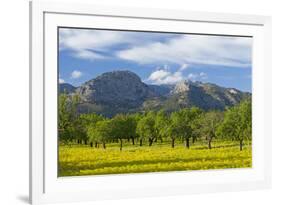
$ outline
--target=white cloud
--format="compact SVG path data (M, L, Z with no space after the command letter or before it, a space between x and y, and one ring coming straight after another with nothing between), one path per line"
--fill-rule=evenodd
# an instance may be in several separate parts
M65 83L64 79L60 78L59 77L59 82L60 84Z
M98 59L102 59L106 57L104 56L103 56L97 53L91 51L85 50L77 50L74 54L74 56L78 58L91 60Z
M179 69L181 71L186 70L188 67L188 65L184 63L184 65L183 63Z
M200 78L203 79L203 80L208 78L206 73L202 72L200 72L199 75Z
M171 73L163 69L162 70L158 70L150 74L152 75L149 76L149 80L156 81L160 79L161 79L165 78L171 74Z
M120 43L121 39L123 41L127 39L122 39L122 36L120 32L116 32L108 31L106 32L98 30L91 30L69 29L63 29L61 30L60 31L60 45L61 49L70 48L68 49L79 50L85 50L89 49L102 50L107 47L112 45L113 44Z
M112 47L122 45L126 45L130 47L135 46L139 46L149 42L152 42L158 40L160 35L163 36L163 35L155 33L145 33L135 32L115 31L103 30L85 29L72 29L64 28L60 29L59 36L59 50L70 50L74 57L84 59L93 60L110 57L104 53L108 52L108 53L112 52Z
M187 77L189 80L194 81L197 77L199 75L193 74L195 73L190 73Z
M188 74L187 79L187 80L196 81L203 81L207 79L208 78L206 73L202 72L198 73L200 74L194 73L192 73Z
M108 47L113 46L122 42L126 41L126 37L124 40L121 32L106 31L94 30L69 29L60 29L59 41L60 45L60 50L68 49L68 50L72 51L74 57L91 60L105 58L105 56L99 53L105 51Z
M60 29L59 38L60 50L67 50L71 52L74 57L82 59L93 60L113 57L136 62L140 64L175 64L182 65L182 70L187 69L189 64L196 64L217 65L235 67L247 67L251 66L252 38L219 36L197 35L180 35L138 32L113 31L77 29Z
M149 77L145 80L145 82L158 85L163 84L175 84L184 80L197 81L203 81L207 79L208 78L207 74L203 72L197 73L189 73L186 77L183 72L183 71L187 69L188 67L188 65L187 64L183 64L174 72L170 71L170 69L168 66L164 65L163 68L159 68L155 71L151 73Z
M118 57L124 59L136 62L141 64L158 63L193 64L204 64L237 67L247 67L251 65L251 50L252 40L251 38L233 37L214 36L198 35L185 35L179 37L173 38L165 42L155 42L141 46L135 46L129 49L120 51L117 54Z
M163 68L161 68L151 73L147 80L145 80L149 83L156 84L174 84L179 82L185 79L182 72L187 66L188 65L182 65L177 71L173 72L169 71L169 67L165 65Z
M71 78L74 79L80 78L82 76L82 72L77 70L74 70L71 74Z
M174 84L179 82L183 80L184 79L181 72L177 72L171 73L173 72L165 71L163 68L162 70L158 70L152 73L151 74L147 80L149 82L153 84Z

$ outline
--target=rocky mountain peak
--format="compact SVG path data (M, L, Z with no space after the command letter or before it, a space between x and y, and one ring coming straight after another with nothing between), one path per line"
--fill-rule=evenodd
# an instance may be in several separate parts
M173 94L188 92L191 88L192 87L197 86L201 86L202 84L202 83L198 81L194 82L189 80L184 80L176 84L174 88L171 92Z
M116 71L113 71L104 73L98 76L94 79L88 82L100 80L104 81L105 80L115 80L119 81L128 80L133 80L139 82L141 82L141 80L139 76L134 73L130 71L124 70L120 70Z
M81 98L84 102L88 102L107 105L111 106L112 105L121 107L125 106L130 107L136 107L140 105L145 99L153 96L154 94L147 85L143 83L139 77L135 73L128 71L114 71L112 72L108 72L101 75L87 82L82 85L77 89L77 93L81 96Z
M68 94L76 93L80 96L81 102L79 106L79 112L83 113L87 112L88 113L95 112L107 116L113 116L119 113L141 112L151 110L158 110L162 109L171 112L182 108L195 106L205 110L222 110L228 107L235 105L245 98L250 98L252 93L243 92L233 88L225 88L212 83L208 83L188 81L184 81L180 82L175 85L148 85L142 82L140 77L134 73L129 71L114 71L104 73L76 88L68 84L60 84L60 92L64 92Z

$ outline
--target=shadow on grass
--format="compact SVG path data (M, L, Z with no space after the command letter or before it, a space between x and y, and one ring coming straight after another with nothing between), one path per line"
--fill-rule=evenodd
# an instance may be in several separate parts
M229 144L225 145L212 145L212 149L225 148L232 148L236 147L238 151L239 149L239 144ZM206 144L205 146L203 145L201 146L200 146L192 148L194 150L208 150L208 146ZM251 144L247 145L249 144L245 145L244 144L243 149L247 148L251 146Z
M63 172L59 173L59 177L76 176L81 176L98 175L119 174L127 174L138 173L159 172L182 171L201 170L227 169L242 168L249 168L251 167L251 163L247 165L247 164L241 166L231 165L227 165L223 163L218 163L214 166L210 165L202 167L184 167L180 165L178 165L171 167L164 167L144 168L140 170L136 169L132 169L112 170L108 171L104 170L99 170L96 174L95 170L86 169L78 170L64 170ZM87 172L82 172L85 171Z
M107 162L104 162L96 164L81 164L80 165L81 161L79 163L67 162L61 162L59 163L59 167L63 170L68 170L77 171L89 169L95 170L93 169L107 168L112 167L110 168L118 167L133 166L144 165L159 164L157 163L169 164L181 162L186 163L191 163L197 161L202 161L206 162L211 161L219 161L230 160L229 156L224 156L222 157L208 157L204 158L200 157L196 157L188 159L177 158L173 159L151 160L147 160L127 161ZM246 156L235 156L236 161L237 160L241 160L249 158Z

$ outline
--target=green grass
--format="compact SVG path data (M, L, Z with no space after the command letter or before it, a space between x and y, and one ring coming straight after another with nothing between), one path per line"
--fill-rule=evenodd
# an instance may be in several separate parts
M93 175L111 174L132 173L154 172L171 171L198 170L236 168L247 168L252 166L252 156L251 145L244 145L243 151L239 151L239 146L237 142L227 141L213 141L213 147L210 151L206 146L206 142L202 142L197 142L188 149L183 146L180 142L177 142L176 146L173 150L168 142L154 144L150 147L145 144L141 147L137 144L133 146L127 142L124 144L122 152L119 149L119 144L116 143L108 144L106 149L98 148L91 148L90 146L82 145L59 145L59 176L70 176Z

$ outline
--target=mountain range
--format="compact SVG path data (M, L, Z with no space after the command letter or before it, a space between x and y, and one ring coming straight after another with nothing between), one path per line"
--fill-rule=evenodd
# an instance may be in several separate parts
M163 84L165 85L150 85L142 82L139 76L130 71L114 71L104 73L99 76L84 83L81 86L77 87L67 83L63 83L59 85L59 92L69 95L78 94L82 102L78 106L79 113L89 113L93 112L110 117L118 113L122 113L143 112L149 110L158 110L162 109L168 112L171 112L182 108L195 106L205 110L223 110L228 107L238 104L241 100L252 97L250 92L243 92L234 88L225 88L211 83L195 82L186 80L173 85Z

